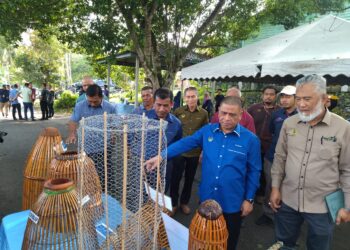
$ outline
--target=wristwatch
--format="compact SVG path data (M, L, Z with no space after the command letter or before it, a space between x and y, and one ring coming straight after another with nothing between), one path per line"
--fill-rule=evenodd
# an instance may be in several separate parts
M254 203L254 199L246 199L246 201L247 201L253 205Z

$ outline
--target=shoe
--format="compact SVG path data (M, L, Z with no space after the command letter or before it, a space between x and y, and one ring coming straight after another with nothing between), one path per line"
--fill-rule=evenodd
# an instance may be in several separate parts
M177 206L173 207L171 212L169 214L170 217L174 217L177 211L177 207L175 207Z
M181 204L180 206L183 213L187 215L189 215L191 212L191 210L189 206L185 204Z
M26 120L23 118L19 118L19 120Z
M17 120L17 118L12 119L15 120Z
M45 118L40 118L42 119L38 119L41 120L45 120Z
M266 250L277 250L283 247L283 242L282 241L278 241L275 243Z
M255 222L256 225L260 226L264 226L264 225L268 226L269 225L273 225L273 220L264 214L265 215L260 216Z
M32 121L36 121L36 119L32 118Z

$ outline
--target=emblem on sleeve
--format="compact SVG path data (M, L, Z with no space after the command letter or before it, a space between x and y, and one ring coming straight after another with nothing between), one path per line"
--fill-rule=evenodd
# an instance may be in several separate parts
M210 136L209 138L208 136L208 142L212 142L214 139L214 138Z

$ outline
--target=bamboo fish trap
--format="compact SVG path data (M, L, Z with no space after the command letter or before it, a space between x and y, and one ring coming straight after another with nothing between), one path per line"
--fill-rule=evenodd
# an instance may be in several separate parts
M66 179L50 179L44 183L44 190L35 204L27 222L22 248L23 250L32 249L78 249L78 221L77 217L78 209L78 202L77 193L73 181ZM96 244L84 244L84 249L97 249L97 236L95 236L96 240Z
M207 200L200 205L194 217L191 222L189 230L189 240L188 249L193 250L227 250L227 245L228 233L225 220L222 214L222 210L220 206L216 201L212 200Z
M37 140L33 146L29 155L28 155L24 172L23 194L22 201L22 209L25 210L30 209L33 204L37 201L38 197L42 191L44 182L47 178L48 168L51 161L54 156L54 146L60 143L62 139L59 132L57 128L49 127L44 129L43 129L40 135Z
M97 173L95 167L94 163L89 157L84 154L79 154L75 151L70 151L55 155L54 159L51 162L49 169L48 178L52 179L61 178L67 178L72 180L76 185L79 190L80 187L78 181L78 174L80 170L84 176L84 189L82 193L83 197L89 201L86 204L92 213L93 213L91 217L93 221L97 221L101 217L103 213L103 209L101 196L102 192L100 181Z

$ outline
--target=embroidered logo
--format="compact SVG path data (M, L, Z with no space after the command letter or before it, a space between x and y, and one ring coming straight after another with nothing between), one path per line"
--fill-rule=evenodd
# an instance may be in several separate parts
M294 128L290 129L288 132L287 130L287 135L291 136L295 136L296 134L296 130L297 129Z
M336 142L337 140L336 136L331 136L327 137L323 136L321 138L321 143L322 145L324 140L325 141Z
M183 115L182 113L181 118L185 118L186 117L184 113Z
M214 138L210 136L209 138L208 136L208 142L212 142L214 139Z

